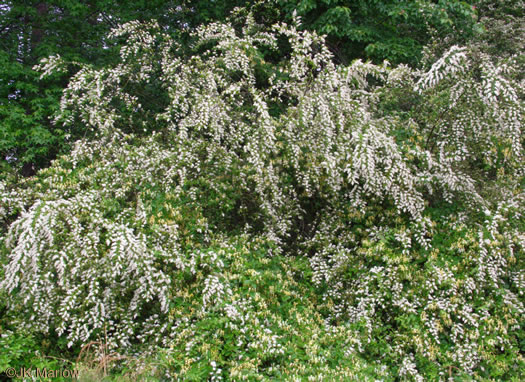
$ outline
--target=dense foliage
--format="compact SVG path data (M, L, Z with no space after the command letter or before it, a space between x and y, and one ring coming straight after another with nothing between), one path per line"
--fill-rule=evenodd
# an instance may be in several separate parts
M458 42L467 40L477 28L475 8L469 2L452 0L428 1L385 1L303 0L299 1L277 0L289 16L295 9L304 19L305 25L327 36L328 43L338 60L347 63L351 59L364 56L379 61L385 59L397 63L401 62L415 64L421 57L421 48L428 42L431 35L440 38L453 37Z
M120 24L135 20L144 21L156 19L161 27L185 47L190 47L193 41L190 31L201 25L214 21L224 21L235 7L243 6L252 11L258 23L268 27L280 21L291 22L294 9L306 18L302 27L328 35L329 48L338 62L348 63L354 58L366 56L379 62L385 59L395 62L417 63L421 56L421 49L433 35L443 40L455 35L456 42L471 36L477 27L474 9L466 3L455 0L427 1L362 1L356 2L334 1L298 1L280 0L252 2L242 0L214 1L212 7L208 1L121 1L95 0L89 1L67 0L7 2L0 7L0 165L4 172L15 172L24 176L32 175L39 169L47 166L58 155L69 152L74 141L85 136L85 129L77 126L58 127L51 122L59 103L62 90L79 68L72 64L60 74L41 80L32 67L43 58L57 54L71 62L87 63L100 67L116 61L123 40L107 40L107 33ZM289 53L287 47L281 44L278 51L260 53L274 60Z
M117 2L105 0L84 1L74 0L54 0L48 1L30 0L26 1L4 1L0 7L0 164L5 172L10 169L27 176L34 174L35 170L46 166L59 154L69 151L72 142L84 135L85 131L70 128L61 129L51 123L52 117L58 106L63 89L77 68L73 65L58 76L49 77L44 81L39 80L39 74L31 68L43 58L57 53L68 60L99 66L112 62L118 57L119 41L107 41L108 32L121 23L136 20L147 20L155 18L171 33L178 36L186 29L212 19L219 20L224 19L234 6L243 4L235 1L217 1L211 9L208 2L200 1L179 2L159 0Z
M135 355L143 376L187 380L369 380L524 379L525 259L523 101L523 60L512 41L499 56L492 44L453 45L438 57L444 44L427 47L426 68L356 61L339 66L324 37L303 29L296 13L291 24L279 23L268 29L237 9L232 23L214 22L192 31L188 45L154 21L130 21L112 30L107 41L119 41L119 58L100 66L54 55L34 67L45 81L74 69L53 120L56 129L82 131L71 151L34 176L22 180L7 176L0 182L1 256L2 327L9 327L1 342L10 348L31 347L42 336L77 355L89 341L103 339L111 351ZM21 358L13 349L2 360L2 366L18 365ZM15 329L31 335L24 339L12 334Z

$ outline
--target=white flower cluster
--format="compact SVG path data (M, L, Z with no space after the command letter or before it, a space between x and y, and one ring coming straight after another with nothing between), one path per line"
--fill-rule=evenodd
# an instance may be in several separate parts
M424 378L418 373L415 362L414 363L414 358L413 354L411 354L403 359L399 373L400 376L406 378L410 377L414 380L418 382L423 382Z
M116 341L113 346L128 346L130 337L134 334L134 322L139 315L152 313L151 307L156 305L159 312L166 312L168 307L170 279L154 264L164 256L151 248L143 233L137 233L130 227L105 218L100 209L100 196L93 192L79 194L66 200L38 201L14 223L10 227L5 244L10 251L8 264L4 271L6 276L0 287L13 295L9 308L33 311L31 319L21 324L47 332L49 327L55 327L58 335L65 334L71 343L86 342L96 334L106 330L113 334Z

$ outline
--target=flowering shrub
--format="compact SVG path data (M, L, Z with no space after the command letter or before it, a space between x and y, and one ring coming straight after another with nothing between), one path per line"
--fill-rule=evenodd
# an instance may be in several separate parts
M9 310L17 315L20 326L66 336L70 344L81 344L106 332L112 346L128 347L139 342L164 345L168 359L184 356L184 363L166 366L173 376L192 378L248 378L264 371L268 377L298 379L316 372L329 378L351 377L354 370L322 367L329 356L352 361L375 370L370 375L417 379L473 375L480 378L517 376L522 359L523 273L523 155L523 101L514 78L520 64L514 57L499 63L485 55L454 46L427 71L356 61L347 67L336 67L322 37L281 23L272 32L262 31L249 17L242 32L226 24L211 24L196 31L193 55L183 54L177 44L154 23L127 23L113 32L114 38L128 38L118 65L99 69L83 65L66 88L56 123L85 125L90 136L76 143L74 151L38 174L17 197L1 185L1 219L20 213L2 237L6 255L5 277L0 286L8 295ZM277 290L249 264L261 236L269 247L257 256L259 266L283 263L274 280ZM277 65L267 64L263 51L274 49L283 37L291 46L291 56ZM308 259L304 282L316 291L298 285L287 266ZM297 343L303 335L313 335L332 351L319 350L311 341L303 349ZM61 59L54 56L41 64L43 76L61 68ZM232 249L225 239L244 234L247 250ZM305 318L287 305L288 298L308 307ZM297 351L316 356L299 365L290 362ZM271 289L262 297L258 284ZM341 348L335 353L334 337Z
M172 379L195 380L249 380L260 377L283 380L300 380L308 377L313 380L356 378L367 368L369 377L384 375L386 371L378 364L368 363L354 353L350 353L334 368L327 364L328 360L340 357L345 343L351 343L355 337L347 328L326 326L322 316L318 313L311 299L313 291L302 282L301 278L307 264L275 254L267 257L272 245L259 238L252 238L248 241L241 237L230 243L221 243L195 255L198 268L207 269L207 275L198 276L193 282L180 285L176 299L178 303L170 312L170 322L174 322L166 347L159 356L161 362L157 372ZM211 287L207 280L217 280L210 282L216 287Z

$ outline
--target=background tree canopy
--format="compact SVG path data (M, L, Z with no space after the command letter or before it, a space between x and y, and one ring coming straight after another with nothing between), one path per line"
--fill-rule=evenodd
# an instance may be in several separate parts
M148 380L520 380L524 379L525 247L523 39L515 33L523 23L523 1L390 1L275 1L265 2L153 2L11 2L2 7L1 148L3 164L0 175L0 369L28 367L81 369L83 379Z

